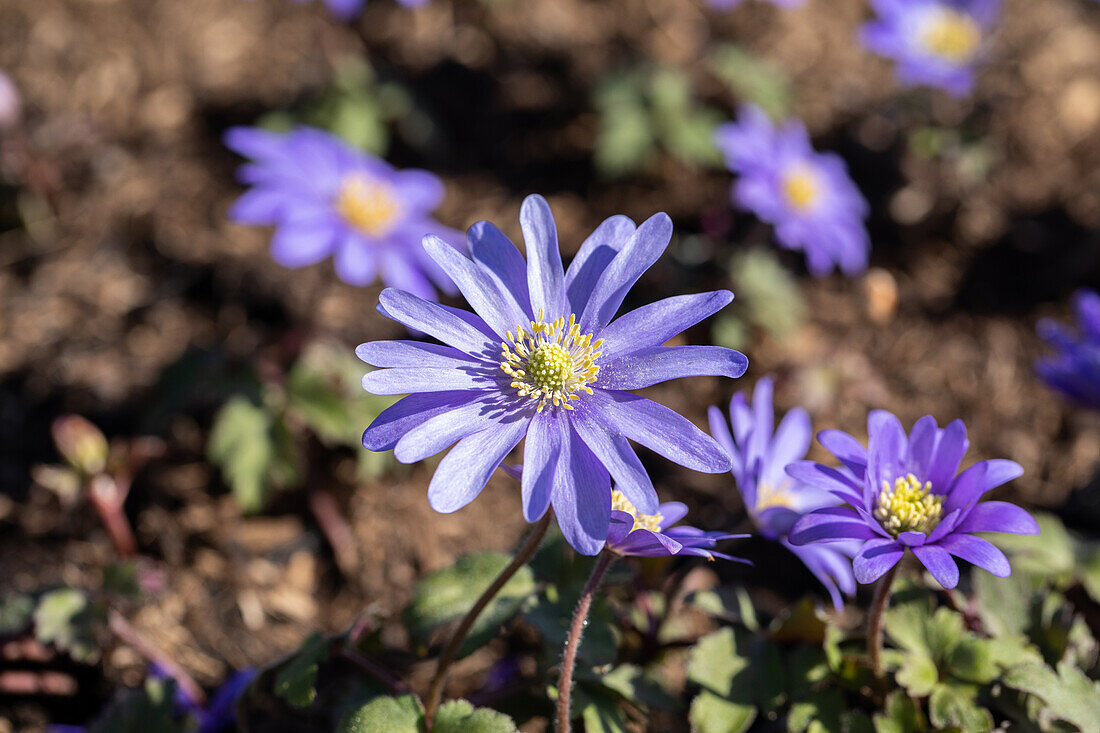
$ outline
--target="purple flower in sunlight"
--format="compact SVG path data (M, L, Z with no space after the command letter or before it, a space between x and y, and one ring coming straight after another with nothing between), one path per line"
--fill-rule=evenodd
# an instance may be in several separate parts
M856 589L850 558L860 549L856 541L800 546L792 545L786 536L798 517L819 508L838 505L840 501L827 491L792 479L784 471L788 464L805 457L811 442L811 421L805 410L796 407L787 412L774 432L773 379L764 376L755 385L751 409L743 392L738 392L731 401L729 413L732 432L720 410L713 406L708 411L712 436L730 453L733 465L732 472L747 512L763 536L781 544L792 552L826 588L835 608L843 608L842 593L852 595Z
M1062 324L1050 319L1043 319L1038 325L1038 334L1055 350L1056 354L1037 360L1036 367L1039 375L1048 385L1084 406L1100 410L1100 294L1091 290L1080 290L1074 296L1074 308L1077 320L1077 333Z
M0 131L13 127L18 124L21 114L21 102L19 92L13 81L4 72L0 71Z
M878 18L862 27L861 39L872 52L897 61L897 76L904 84L936 86L955 96L964 96L970 92L974 83L974 67L982 52L986 39L999 14L1000 0L871 0Z
M459 243L462 235L438 224L429 215L443 199L444 187L436 176L423 170L395 170L381 159L357 150L338 137L318 129L301 127L283 135L258 128L234 127L225 134L226 146L253 161L239 168L239 179L252 187L234 203L229 215L236 223L276 226L271 246L274 259L285 267L303 267L332 256L338 277L352 285L368 285L379 275L385 284L434 300L436 288L453 294L453 284L419 245L424 234L434 233Z
M816 276L827 275L836 265L849 277L863 272L867 266L870 244L864 221L869 212L867 203L849 176L845 162L836 154L815 152L805 127L793 118L777 128L764 111L753 105L742 105L737 122L721 125L716 132L716 144L725 156L728 168L739 176L731 191L733 202L774 226L776 239L781 247L805 252L808 269Z
M806 460L789 464L786 472L795 479L828 491L849 506L821 508L799 519L789 533L792 544L858 539L863 545L853 561L855 577L859 583L871 583L895 566L908 548L944 588L954 588L960 579L955 557L972 563L1001 578L1012 572L1007 558L994 545L973 533L994 532L1038 534L1038 524L1028 512L1010 503L998 501L978 502L984 493L1022 475L1023 469L1014 461L998 459L982 461L956 474L969 445L964 424L959 419L941 429L930 415L917 420L908 437L896 416L878 409L868 415L868 445L866 449L853 437L835 429L820 432L817 440L842 462L836 469Z
M688 508L681 502L667 502L659 505L656 514L641 514L618 489L612 491L612 512L606 544L609 551L626 556L655 557L677 555L691 555L704 557L711 561L714 557L750 564L747 560L716 552L711 550L719 541L749 536L706 531L690 526L673 526L688 513Z
M365 431L364 446L375 451L392 449L399 462L417 462L458 443L438 464L428 489L429 504L439 512L455 512L476 498L497 466L525 436L521 490L524 519L533 523L552 506L564 536L577 551L598 554L607 538L611 512L611 480L642 512L654 514L660 506L653 485L629 441L636 442L688 468L711 473L729 471L730 459L713 439L674 411L629 392L675 378L708 375L738 377L747 369L747 358L732 349L707 346L661 346L670 338L724 307L734 297L727 291L677 296L641 307L613 320L631 286L654 264L669 244L673 225L667 214L657 214L638 226L622 215L605 220L585 241L567 271L563 269L554 219L545 198L529 195L519 214L528 260L488 221L473 225L468 235L472 260L432 235L425 238L424 248L452 278L473 308L473 313L434 304L407 292L388 288L381 294L379 309L386 316L442 341L444 345L407 341L370 342L357 347L358 356L378 369L363 377L364 389L375 394L410 394L382 413Z
M360 13L367 3L367 0L324 0L324 3L332 14L344 20L350 20ZM406 7L419 7L424 5L430 0L396 0L402 5ZM309 2L309 0L293 0L294 2L301 3Z
M742 4L743 0L708 0L708 4L713 8L720 10L728 10L736 7ZM794 8L799 7L804 4L807 0L767 0L773 4L782 8Z

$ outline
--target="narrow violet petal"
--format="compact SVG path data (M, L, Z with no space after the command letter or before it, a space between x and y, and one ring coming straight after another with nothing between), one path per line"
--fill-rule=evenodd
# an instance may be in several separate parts
M418 259L416 253L410 250L387 248L380 251L380 263L381 279L389 289L410 294L430 302L436 299L436 291L422 263ZM354 281L346 280L354 284Z
M562 456L568 437L565 420L557 417L550 410L535 414L531 421L524 447L524 468L521 480L522 505L525 521L534 522L543 516L550 505L554 480L560 468Z
M620 554L647 557L668 556L678 554L684 547L680 542L664 534L644 529L637 529L632 532L613 549Z
M476 398L476 394L466 391L412 394L400 400L383 411L363 433L363 447L373 451L384 451L393 449L401 438L412 429L435 416L447 412Z
M804 458L809 449L812 438L812 427L809 415L803 408L797 407L787 412L781 420L767 449L765 457L765 481L776 485L785 478L785 467L789 464Z
M520 220L527 253L527 280L530 293L532 310L536 315L543 308L546 321L551 321L561 316L568 317L564 286L564 273L555 223L548 202L538 194L526 197L521 207Z
M953 555L984 569L997 577L1008 577L1011 573L1011 566L1003 552L984 539L970 535L956 533L944 538L937 545Z
M1040 533L1040 528L1034 517L1022 508L1008 502L988 501L976 504L957 527L956 531L961 533L982 532L998 532L1023 535L1036 535Z
M731 378L738 378L747 370L748 360L744 355L734 350L716 346L677 346L673 347L652 347L634 352L604 365L601 369L598 382L603 389L624 390L640 389L674 379L699 376L723 376Z
M455 284L472 308L501 338L518 324L525 324L527 318L524 310L509 291L484 273L483 269L437 236L430 235L423 238L423 248L446 273Z
M743 493L742 482L744 481L743 470L740 453L736 448L725 417L717 407L711 406L708 410L708 421L711 435L722 448L728 453L732 463L732 471L737 480L738 488Z
M409 431L399 440L394 448L394 455L401 463L414 463L439 453L463 438L486 429L493 429L498 421L489 416L491 409L491 397L486 397L457 407L426 420Z
M670 409L652 401L630 393L597 389L584 400L591 403L591 409L598 409L605 417L608 425L626 437L683 466L706 473L722 473L731 469L730 457L713 439L685 418Z
M460 440L439 463L429 484L428 493L429 503L436 512L450 513L462 508L475 499L499 464L524 436L528 424L526 420L515 419L509 422L504 422Z
M959 578L958 566L947 550L942 548L942 539L939 545L925 545L911 548L914 554L942 587L946 589L952 589L957 586Z
M398 395L425 392L435 392L457 390L488 390L497 387L497 380L487 375L483 366L457 368L396 368L376 369L365 374L362 379L363 390L376 395Z
M449 346L409 340L367 342L358 346L355 351L357 357L364 362L376 367L458 368L476 366L482 363Z
M609 547L613 547L623 541L633 529L634 520L633 516L626 512L613 510L610 517L610 524L606 543Z
M988 491L1021 476L1024 472L1022 467L1014 461L1003 459L994 459L976 463L955 478L944 502L944 511L960 509L973 505Z
M652 514L658 511L659 501L656 491L649 476L627 439L619 432L608 427L598 412L581 408L575 409L572 418L572 426L580 437L608 471L615 482L616 486L639 511L646 514Z
M891 413L881 410L875 410L870 413L868 420L869 446L868 451L868 481L864 488L865 492L878 492L884 481L892 486L897 478L905 475L905 467L903 462L906 452L906 435L899 420Z
M292 268L308 266L320 261L332 254L338 236L333 223L312 221L281 225L276 230L271 243L271 253L276 262L285 267Z
M654 264L670 243L673 228L671 220L665 213L659 213L642 223L600 277L588 300L583 314L579 320L582 332L599 332L611 321L629 290L647 269Z
M921 418L914 424L909 436L906 462L909 468L922 481L929 474L938 437L940 433L937 422L933 416L929 415Z
M808 460L789 463L785 469L787 474L798 481L815 488L822 489L841 499L855 506L863 506L864 502L861 488L854 483L850 478L836 469Z
M687 515L688 511L688 507L681 502L674 502L669 502L661 503L658 508L658 512L662 517L662 529L666 530Z
M671 297L638 308L611 322L600 335L604 342L602 349L605 355L612 357L628 354L643 348L662 345L683 331L719 311L733 300L733 293L724 290Z
M558 525L568 543L581 554L596 555L603 549L608 534L611 509L611 487L608 473L580 438L566 424L569 436L556 471L551 492L551 500Z
M881 536L870 527L851 509L844 507L828 507L802 516L790 530L789 539L794 545L804 545L812 542L848 539L871 540Z
M494 225L486 221L475 223L469 230L467 236L471 254L487 276L497 281L499 285L511 293L515 301L522 307L527 321L534 316L530 309L530 298L526 270L527 266L523 256L511 241Z
M616 215L605 220L585 239L565 274L565 288L572 312L578 314L582 312L589 296L603 272L619 250L623 247L637 228L635 223L626 216Z
M964 425L961 420L955 420L946 426L940 435L928 474L924 477L926 481L931 481L934 488L943 492L944 487L950 486L958 470L959 465L969 446Z
M379 302L386 314L407 326L432 336L470 355L483 356L492 351L492 344L488 343L483 333L441 306L406 292L389 288L380 293Z
M876 538L866 542L861 550L853 559L853 570L856 581L861 584L869 584L875 581L897 564L904 554L905 549L893 540L882 538Z

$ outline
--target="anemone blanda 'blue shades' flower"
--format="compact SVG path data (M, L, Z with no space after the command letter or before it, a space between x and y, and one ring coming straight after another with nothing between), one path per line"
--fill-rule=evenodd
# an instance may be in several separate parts
M239 179L252 187L233 204L229 217L238 223L277 226L272 241L272 256L285 267L307 266L332 256L338 277L353 285L368 285L379 275L384 283L434 300L435 288L454 293L453 284L420 246L422 236L432 232L460 242L461 235L438 224L429 215L443 199L444 187L435 175L423 170L395 170L382 160L354 148L335 135L304 126L284 135L257 128L236 127L225 133L226 146L253 161L239 168Z
M1007 577L1011 570L1006 556L992 544L972 533L995 532L1036 535L1040 530L1034 518L1020 507L1001 501L979 501L984 493L1020 476L1024 472L1016 462L1000 459L981 461L957 475L958 466L968 447L965 427L959 419L941 429L930 415L917 420L908 437L896 416L881 410L871 412L868 419L868 445L866 449L853 437L835 429L820 432L817 440L842 462L840 467L832 468L809 461L791 463L786 472L797 480L827 490L850 506L821 508L797 520L789 535L793 544L854 539L863 543L852 564L857 582L869 584L890 570L909 549L944 588L956 587L960 574L954 557L971 562L999 577Z
M525 437L521 494L525 520L535 522L552 505L565 538L581 553L598 554L607 537L611 511L611 480L643 513L654 514L660 506L651 481L628 440L634 441L686 467L715 474L729 470L729 457L713 439L676 412L629 392L675 378L699 375L741 376L748 362L734 350L708 346L660 346L673 336L724 307L734 297L728 290L672 297L632 311L612 321L628 290L660 256L671 239L672 223L666 214L657 214L638 226L622 215L607 219L585 240L567 272L563 268L554 220L544 198L530 195L523 203L520 218L527 254L527 263L511 241L489 222L479 222L468 231L471 260L437 238L426 237L423 246L456 283L475 313L443 307L396 289L383 291L378 309L387 316L444 342L444 346L403 340L365 343L356 350L362 360L379 368L363 377L364 389L377 394L410 394L382 413L363 434L366 448L393 451L400 462L416 462L458 443L438 464L428 489L429 503L439 512L453 512L472 501L507 454Z
M856 591L851 559L860 547L856 541L794 546L787 539L788 530L800 516L819 508L838 505L839 501L828 492L792 479L784 472L787 464L804 458L811 442L811 422L805 410L796 407L787 412L774 431L773 384L771 377L763 377L756 383L750 408L744 393L737 393L730 402L730 428L720 410L714 406L709 409L710 432L730 454L733 466L732 472L749 516L764 537L780 543L798 557L826 588L835 607L843 608L842 592L850 595Z
M721 10L727 10L739 6L744 0L708 0L709 5L714 8ZM804 4L806 0L768 0L773 4L782 8L793 8L798 7Z
M1042 358L1036 364L1037 372L1047 384L1082 405L1095 409L1100 409L1100 294L1090 290L1080 290L1074 296L1074 306L1078 324L1078 333L1053 320L1045 319L1038 324L1038 333L1057 351L1054 355Z
M338 17L347 20L352 18L362 11L368 0L324 0L325 4L332 13ZM427 3L430 0L396 0L402 5L408 7L419 7ZM294 0L294 2L303 3L310 1L308 0Z
M747 537L744 533L740 535L706 531L690 526L673 526L688 513L687 506L680 502L668 502L660 504L656 513L649 515L640 513L622 493L616 489L612 491L612 508L610 526L606 544L608 549L617 554L627 556L654 557L677 555L690 555L704 557L710 560L716 557L728 560L749 564L749 561L711 550L719 541Z
M955 96L963 96L971 91L974 81L974 67L983 50L984 42L998 16L1000 0L871 0L878 19L865 25L861 34L864 44L875 53L897 61L896 72L902 83L938 87Z
M845 162L836 153L815 153L805 127L793 118L777 128L759 106L745 105L739 111L738 122L721 125L716 132L716 144L725 156L727 165L738 177L732 188L732 201L774 226L776 238L781 247L804 251L809 271L818 276L827 274L837 265L846 275L854 275L866 270L870 244L864 221L868 214L868 205L848 174Z

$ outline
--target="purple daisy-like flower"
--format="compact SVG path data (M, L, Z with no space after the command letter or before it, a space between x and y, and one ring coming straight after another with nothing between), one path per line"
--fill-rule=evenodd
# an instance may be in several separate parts
M1047 384L1081 405L1100 410L1100 294L1091 290L1081 290L1074 294L1074 308L1077 320L1077 333L1060 323L1050 319L1043 319L1038 325L1038 333L1057 353L1037 361L1036 368L1040 376Z
M730 453L733 465L732 472L748 514L763 536L784 546L797 556L826 589L835 608L843 608L842 594L854 594L856 587L850 559L860 548L856 541L800 546L792 545L787 538L788 531L798 518L811 511L840 503L830 492L792 479L784 471L788 464L805 457L811 442L811 421L805 410L797 407L787 412L774 430L773 379L764 376L755 385L751 407L744 393L738 392L730 402L729 425L719 408L711 407L708 412L712 436Z
M716 557L732 561L752 564L748 560L713 551L716 544L723 540L743 538L749 535L705 531L691 526L673 526L687 515L688 507L680 502L667 502L659 505L656 513L649 515L640 513L623 493L617 490L612 490L612 508L610 524L606 545L611 552L625 556L656 557L678 555L690 555L702 557L712 560Z
M350 20L360 13L367 3L367 0L324 0L324 3L331 13L344 20ZM431 0L397 0L397 2L406 7L421 7ZM310 0L292 0L300 4L308 2Z
M959 419L940 429L932 415L918 419L908 437L896 416L878 409L868 415L868 448L864 448L854 437L835 429L820 432L817 440L842 462L837 469L810 461L792 462L786 472L796 480L828 491L849 506L821 508L797 520L788 537L794 545L856 539L863 544L852 562L856 581L871 584L893 567L909 549L944 588L955 588L960 577L955 557L972 563L1001 578L1011 574L1010 562L998 548L973 533L998 532L1017 534L1038 534L1038 524L1026 510L1004 501L979 501L984 493L1022 475L1023 469L1013 461L1000 459L981 461L959 474L957 469L969 445L964 424Z
M964 96L970 92L974 83L974 67L981 57L988 36L998 17L1000 0L871 0L878 18L863 27L861 33L862 42L873 52L896 61L898 78L905 84L935 86L955 96Z
M419 245L424 234L434 233L459 243L462 235L435 222L429 214L441 203L445 190L439 178L425 170L395 170L383 160L354 148L335 135L305 126L283 135L258 128L234 127L226 132L225 143L230 149L252 160L237 171L241 181L251 186L234 204L228 216L237 223L276 226L271 246L273 258L284 267L304 267L332 256L337 275L351 285L368 285L379 275L385 284L434 300L436 288L448 293L455 292L452 282Z
M804 251L810 272L817 276L827 275L836 265L849 276L863 272L867 268L870 240L864 222L869 213L868 205L849 175L845 162L837 154L816 152L802 123L792 118L777 128L762 109L752 104L740 108L737 122L720 125L715 136L716 144L725 156L727 165L738 177L730 191L734 203L774 226L777 242L784 248Z
M605 220L585 241L567 271L563 268L554 219L542 196L528 196L519 214L528 259L489 221L476 224L467 233L472 260L432 235L424 238L425 250L452 279L473 308L473 313L437 305L405 291L388 289L381 294L379 309L386 316L440 340L444 345L407 341L370 342L357 347L358 357L377 368L362 379L365 390L378 394L410 394L382 413L364 433L364 446L375 451L392 449L399 462L412 463L456 445L438 464L427 491L430 505L439 512L454 512L472 501L507 454L525 437L521 490L524 519L534 523L552 506L565 537L580 553L597 554L607 538L611 509L611 477L635 506L652 515L660 506L653 485L629 441L634 441L684 466L713 474L730 470L729 457L716 442L684 417L631 391L680 377L709 375L739 377L748 365L741 353L715 346L661 346L670 338L721 309L733 299L728 290L673 297L639 308L613 320L629 289L666 249L673 231L670 217L659 213L638 226L622 215Z
M708 0L708 4L713 8L720 10L728 10L736 7L742 4L743 0ZM802 6L807 0L767 0L772 4L782 8L788 9Z

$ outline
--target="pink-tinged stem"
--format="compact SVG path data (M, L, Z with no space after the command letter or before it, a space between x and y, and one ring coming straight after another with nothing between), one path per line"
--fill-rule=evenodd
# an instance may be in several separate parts
M127 559L137 555L137 544L128 519L125 514L124 505L129 486L123 487L117 479L107 474L99 474L91 478L87 486L87 496L112 540L115 549L120 558Z
M118 611L111 609L108 613L108 626L112 633L126 644L134 648L142 657L158 666L179 685L182 692L190 699L200 706L205 700L205 695L202 689L186 671L173 659L165 655L146 639Z
M881 679L884 675L882 659L884 614L889 605L892 586L900 563L890 569L879 581L874 594L868 624L867 643L872 671L876 679Z
M557 733L570 733L570 700L576 656L594 596L599 587L605 573L615 557L611 552L604 552L597 561L587 581L575 611L565 645L560 670L558 685L557 718Z

